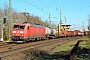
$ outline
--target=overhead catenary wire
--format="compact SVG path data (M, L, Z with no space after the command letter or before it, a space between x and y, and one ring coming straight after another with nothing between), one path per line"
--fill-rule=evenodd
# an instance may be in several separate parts
M36 6L25 0L23 0L23 1L36 8L46 13L47 14L49 13L46 12L42 9Z
M49 6L40 0L38 0L38 1L47 6Z
M53 7L48 5L46 4L40 0L37 0L40 2L50 8L50 7ZM53 17L53 18L58 19L57 17ZM54 5L53 8L54 7L55 7ZM52 16L52 15L51 14L51 16Z
M32 6L40 10L48 15L49 13L44 10L44 8L40 8L29 2L25 0L23 0L23 1ZM51 15L53 18L57 19L59 19L55 17ZM42 3L43 3L43 2L42 1Z

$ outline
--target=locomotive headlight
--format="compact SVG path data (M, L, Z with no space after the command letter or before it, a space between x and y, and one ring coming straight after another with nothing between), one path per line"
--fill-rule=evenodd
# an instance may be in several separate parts
M20 33L23 33L23 31L20 31Z
M16 33L16 31L13 31L13 33Z

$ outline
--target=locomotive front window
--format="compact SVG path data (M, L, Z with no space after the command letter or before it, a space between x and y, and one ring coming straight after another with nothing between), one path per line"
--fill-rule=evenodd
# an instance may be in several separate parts
M20 26L19 29L24 29L25 26Z
M14 28L12 29L19 29L19 25L14 25Z

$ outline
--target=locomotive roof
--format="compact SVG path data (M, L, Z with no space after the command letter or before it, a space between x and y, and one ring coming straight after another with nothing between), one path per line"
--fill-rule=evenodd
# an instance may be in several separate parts
M30 26L41 27L39 28L43 28L45 27L38 24L30 24Z

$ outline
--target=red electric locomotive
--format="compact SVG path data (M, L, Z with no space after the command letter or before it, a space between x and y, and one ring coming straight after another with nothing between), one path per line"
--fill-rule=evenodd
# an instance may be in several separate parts
M25 23L22 24L16 23L13 25L12 32L12 37L11 37L14 43L15 42L27 42L32 40L36 40L45 39L45 27L41 26L37 24L33 24Z

